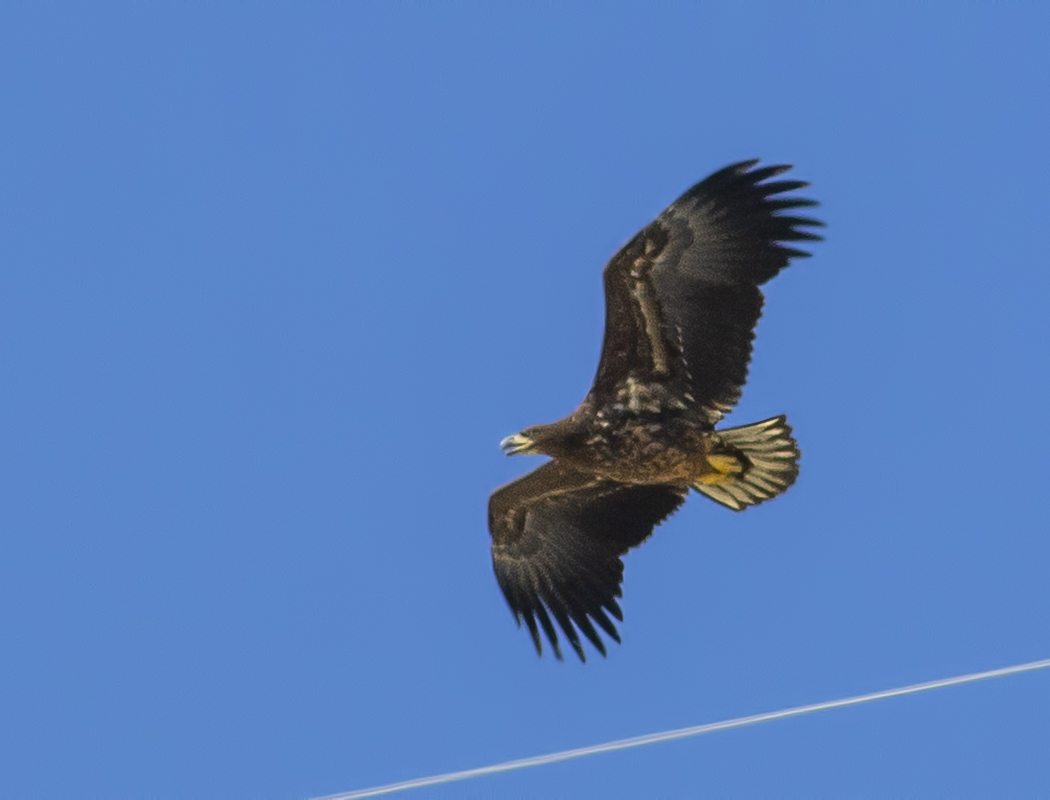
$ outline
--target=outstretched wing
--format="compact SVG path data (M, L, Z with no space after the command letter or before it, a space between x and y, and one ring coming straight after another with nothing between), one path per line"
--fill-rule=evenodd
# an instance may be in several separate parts
M656 526L684 502L685 490L669 486L625 485L578 472L551 461L523 477L496 490L489 500L489 519L495 575L519 626L524 619L538 653L542 654L541 627L559 660L562 656L552 616L581 660L586 660L578 630L604 655L607 651L594 623L618 643L620 637L609 615L622 622L622 613L615 598L621 597L622 555L645 540Z
M791 167L782 165L753 169L758 161L747 161L725 168L689 189L611 259L604 271L606 318L602 355L591 394L600 405L628 380L638 383L664 383L691 405L697 405L713 426L737 401L746 380L754 327L761 314L763 299L759 286L775 276L792 258L810 255L783 243L822 238L805 229L823 224L807 217L781 213L817 203L796 197L776 197L808 185L800 181L769 181Z

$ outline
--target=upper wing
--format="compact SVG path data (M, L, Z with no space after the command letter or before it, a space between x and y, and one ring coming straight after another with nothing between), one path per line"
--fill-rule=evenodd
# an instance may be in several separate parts
M791 167L779 165L752 170L758 161L747 161L720 170L687 191L613 257L605 268L606 321L602 353L592 392L599 402L629 378L642 383L666 382L702 410L713 425L739 398L747 373L754 327L761 314L763 298L759 286L776 275L792 258L810 255L782 243L822 238L804 229L823 224L813 219L779 213L788 209L816 205L812 200L774 196L807 186L802 181L767 181Z
M494 491L489 502L489 519L495 575L506 599L519 624L524 619L539 653L543 653L537 619L560 660L559 638L550 617L554 617L581 660L586 660L577 629L604 655L606 649L591 620L619 643L619 634L606 612L622 622L622 613L617 603L623 571L622 555L649 537L655 525L662 521L684 501L685 490L667 486L624 485L578 472L556 462L549 462L521 478Z

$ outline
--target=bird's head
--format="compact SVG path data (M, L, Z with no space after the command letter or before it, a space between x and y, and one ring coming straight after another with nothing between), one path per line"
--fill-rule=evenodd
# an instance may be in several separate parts
M516 434L506 437L501 441L500 446L506 455L527 454L543 454L555 457L563 456L580 444L586 432L572 417L552 424L531 426Z

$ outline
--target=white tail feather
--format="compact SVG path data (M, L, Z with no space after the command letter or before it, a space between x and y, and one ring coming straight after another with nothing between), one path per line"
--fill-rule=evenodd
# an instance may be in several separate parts
M786 490L795 480L798 474L798 460L801 455L784 415L746 426L721 430L712 435L710 456L724 455L734 462L734 468L725 474L717 472L696 482L693 488L732 510L740 511L774 497Z

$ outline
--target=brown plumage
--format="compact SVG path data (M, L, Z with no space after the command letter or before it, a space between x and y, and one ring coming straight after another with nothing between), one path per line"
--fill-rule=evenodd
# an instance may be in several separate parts
M604 268L606 319L602 352L593 386L576 411L557 423L529 427L501 443L507 453L542 453L554 460L493 492L488 509L496 578L519 624L525 621L538 652L542 652L541 629L560 659L558 627L580 658L585 659L580 632L604 655L606 649L597 627L618 642L620 637L610 616L621 622L622 555L641 542L683 502L690 487L736 511L777 496L795 481L799 451L783 416L739 428L715 430L715 426L739 399L747 374L754 329L764 301L759 287L796 258L809 255L783 243L821 238L807 229L822 223L790 212L816 203L784 194L808 185L801 181L770 181L790 166L755 168L757 160L728 166L688 190L617 253Z

